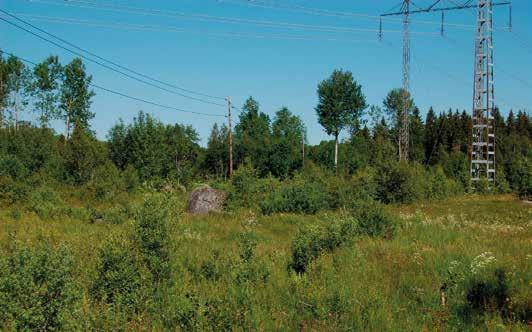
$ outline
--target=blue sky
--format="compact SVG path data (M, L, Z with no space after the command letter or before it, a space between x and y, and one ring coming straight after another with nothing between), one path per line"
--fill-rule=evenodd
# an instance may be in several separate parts
M283 9L247 5L245 0L107 1L79 1L162 10L166 16L142 15L61 5L61 0L0 0L0 8L15 14L46 30L102 56L142 73L185 88L219 96L231 96L236 105L241 105L249 95L259 101L262 110L272 116L283 105L302 117L308 129L309 142L313 144L328 138L318 123L314 109L317 101L316 85L336 68L350 70L362 87L368 103L380 105L388 90L401 85L401 23L394 20L384 22L384 43L379 43L377 37L378 20L372 17L357 16L343 17L305 14ZM425 14L413 17L411 88L413 96L424 115L431 105L439 112L453 107L470 111L472 102L473 51L475 15L474 9L446 14L446 22L456 24L446 27L446 38L439 37L439 24L439 14ZM508 9L496 9L495 23L496 99L505 115L509 108L530 110L532 103L532 20L528 17L532 11L532 2L528 0L513 0L513 33L507 32ZM110 127L120 118L128 122L141 110L152 114L166 123L192 124L198 131L204 142L213 124L224 119L170 111L95 90L93 127L100 138L104 138ZM96 84L138 97L193 111L224 114L225 109L192 101L133 81L91 63L86 64ZM59 55L64 64L75 56L0 21L0 48L36 62L51 54ZM360 1L264 0L269 3L309 7L360 14L377 15L394 7L400 0ZM214 22L211 17L283 22L291 25L268 27L251 24ZM334 27L334 31L302 30L302 25L311 26ZM160 26L160 30L131 29L131 25ZM431 4L432 0L416 0L419 7ZM211 19L197 19L197 14L210 15ZM90 24L66 24L66 19ZM63 131L63 127L58 123L55 129ZM444 1L449 5L460 0ZM181 16L165 14L179 12Z

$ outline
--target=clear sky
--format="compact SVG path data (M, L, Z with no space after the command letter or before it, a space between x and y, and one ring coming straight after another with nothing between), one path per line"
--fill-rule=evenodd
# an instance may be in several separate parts
M384 20L384 42L379 43L377 38L378 20L374 16L394 8L401 0L328 0L266 0L257 2L242 0L181 0L167 1L127 0L103 1L79 0L69 7L60 0L0 0L0 8L17 15L33 24L106 58L142 73L185 88L217 96L231 96L236 105L241 105L249 95L260 101L261 110L272 116L282 105L301 116L307 126L309 141L313 144L328 138L318 123L314 108L317 102L316 85L336 68L350 70L362 87L368 103L380 105L387 92L401 85L401 21ZM440 37L440 14L423 14L412 17L412 49L411 90L416 102L424 115L431 105L438 111L457 108L471 111L475 10L446 13L445 38ZM508 8L497 8L495 12L496 31L494 36L496 72L496 100L505 115L510 108L531 110L532 101L532 0L513 0L513 32L508 32ZM102 139L119 117L128 122L141 110L152 114L166 123L191 124L199 131L203 144L213 124L225 119L165 110L95 89L93 128ZM134 96L193 111L225 114L225 108L200 103L135 82L91 63L86 63L94 83ZM0 21L0 48L36 62L51 54L59 55L64 64L75 56ZM108 5L136 7L159 10L158 15L140 15L130 12L103 10ZM311 15L312 11L302 12L300 6L357 14L344 17L336 15ZM414 3L420 7L429 5L433 0L418 0ZM442 0L445 6L465 0ZM275 22L258 26L257 21ZM281 4L284 8L266 8ZM64 130L58 123L55 129Z

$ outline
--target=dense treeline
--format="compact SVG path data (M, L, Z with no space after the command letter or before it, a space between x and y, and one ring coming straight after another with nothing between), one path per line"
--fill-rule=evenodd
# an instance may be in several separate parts
M225 124L213 126L206 148L199 146L199 134L191 126L167 125L141 111L129 125L120 120L109 132L106 141L98 141L90 128L90 120L94 115L90 108L94 93L90 88L91 76L87 74L81 59L76 59L64 66L57 57L49 57L33 68L28 67L14 56L1 60L0 116L0 174L4 183L14 182L36 178L76 184L87 184L117 178L101 174L120 174L129 179L139 178L140 182L160 185L164 183L179 183L186 186L196 181L223 179L229 174L228 129ZM234 157L236 169L244 165L253 169L254 176L261 178L272 176L279 179L292 179L313 163L332 176L348 179L362 172L377 174L381 185L376 191L399 190L391 187L394 181L405 182L401 177L415 176L417 168L431 172L442 171L446 177L459 184L463 191L470 190L468 156L471 133L471 119L466 111L437 112L430 107L424 120L412 97L408 99L410 111L410 167L397 164L397 143L404 92L399 89L390 91L380 106L367 107L362 87L354 80L351 73L338 70L318 85L319 100L316 110L321 125L334 139L311 147L306 141L306 129L302 119L283 106L272 119L261 110L258 102L250 97L241 110L234 134ZM505 120L497 109L495 116L495 128L497 135L497 188L502 191L514 190L522 196L530 196L531 178L531 117L523 111L509 113ZM48 126L52 120L64 120L65 135L58 135ZM37 123L22 121L23 113L37 114ZM341 143L337 137L345 130L349 133ZM378 196L385 201L394 201L383 197L393 193Z

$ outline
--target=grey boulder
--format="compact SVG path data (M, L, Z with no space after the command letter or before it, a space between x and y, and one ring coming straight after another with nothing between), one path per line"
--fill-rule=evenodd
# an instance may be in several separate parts
M187 212L198 215L202 215L207 214L212 211L217 212L222 211L225 201L227 197L227 193L219 190L214 189L208 186L204 186L193 191L189 196Z

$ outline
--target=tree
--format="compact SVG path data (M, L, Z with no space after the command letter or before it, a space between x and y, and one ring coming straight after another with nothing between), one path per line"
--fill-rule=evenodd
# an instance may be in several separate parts
M284 178L297 168L302 167L304 146L306 139L306 129L300 117L293 115L285 106L276 113L274 121L272 125L272 147L270 159L270 168L273 174Z
M424 141L425 149L425 159L426 163L430 163L435 148L438 140L438 135L437 118L435 113L432 107L430 107L426 117L425 124L425 137Z
M262 176L268 173L268 161L271 143L270 120L269 116L259 110L259 104L251 97L246 100L239 118L239 122L235 128L236 153L238 163L243 163L246 158L250 158L253 167L257 169Z
M0 128L4 127L5 121L5 116L4 111L7 106L8 100L9 91L7 83L8 77L8 71L7 62L4 58L0 49Z
M139 112L138 116L134 118L133 123L127 126L121 121L111 129L108 135L109 154L111 159L119 168L125 169L131 164L138 172L142 180L174 178L180 179L189 179L199 151L198 134L192 127L178 124L174 125L165 125L147 113Z
M75 183L82 184L92 179L95 169L100 165L104 163L105 157L105 150L103 145L78 121L76 121L74 127L72 137L67 143L65 160L66 158L67 171Z
M414 102L409 92L401 88L399 89L394 89L390 91L383 102L384 107L386 112L394 125L393 130L395 138L397 143L400 144L399 134L401 128L405 125L403 122L403 114L406 110L410 115L415 108Z
M420 115L420 111L416 106L410 116L410 149L410 154L411 160L418 162L424 162L424 143L425 129Z
M85 67L81 59L77 58L65 66L60 99L60 107L63 112L63 116L66 126L66 138L68 139L70 135L70 130L71 124L77 122L84 128L88 128L90 120L94 117L94 113L90 112L91 100L95 94L90 88L92 77L86 73Z
M339 70L335 70L329 78L319 83L317 92L319 100L316 110L320 123L328 135L333 135L335 139L335 154L334 164L336 169L338 165L338 138L342 130L349 126L358 129L363 110L367 107L365 97L362 92L361 86L354 80L351 72Z
M51 56L35 66L33 74L35 79L32 85L32 90L33 94L36 99L35 106L36 111L39 113L39 121L42 127L48 127L49 121L59 117L59 107L60 87L63 74L63 69L57 56Z
M29 70L20 59L14 56L10 56L7 60L6 64L8 73L7 74L7 83L8 93L12 95L7 105L12 107L12 118L15 130L15 132L18 128L21 110L29 103L28 96L29 86L31 79L31 73Z
M211 131L208 141L202 168L209 174L215 174L218 176L225 176L228 172L229 155L228 150L228 136L229 132L226 125L219 126L215 123Z

